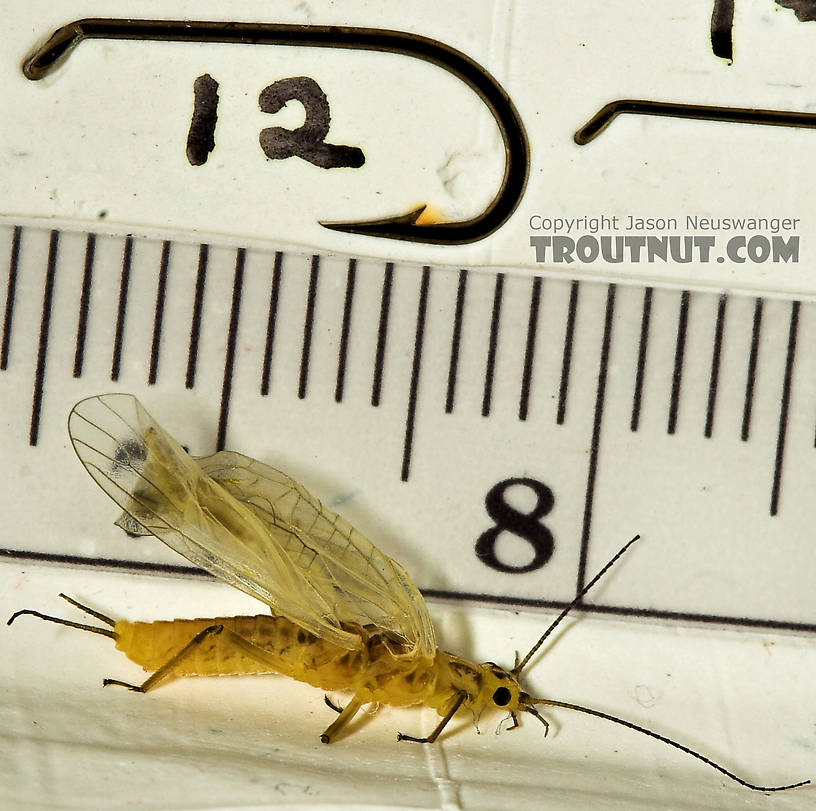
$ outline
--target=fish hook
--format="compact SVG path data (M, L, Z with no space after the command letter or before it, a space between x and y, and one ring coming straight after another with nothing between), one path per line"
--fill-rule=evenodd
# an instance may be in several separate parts
M622 114L631 114L672 117L686 119L803 128L816 128L816 113L801 112L797 111L703 105L635 99L619 99L608 103L592 116L573 136L574 141L581 146L588 144L604 131L616 117Z
M504 89L490 73L465 54L437 40L407 32L363 27L203 21L87 18L71 22L56 29L46 42L25 60L21 70L28 79L37 80L47 75L84 39L107 39L278 45L354 49L395 53L421 59L449 71L476 92L491 112L499 128L505 149L505 170L498 193L484 211L467 220L421 224L416 221L425 209L425 205L404 214L376 220L320 223L324 227L341 232L444 245L473 243L496 231L514 212L524 192L529 174L529 146L525 130L518 112Z

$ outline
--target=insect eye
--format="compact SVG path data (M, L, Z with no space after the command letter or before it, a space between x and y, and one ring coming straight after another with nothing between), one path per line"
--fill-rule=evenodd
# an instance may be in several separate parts
M493 702L498 706L505 706L511 701L511 693L509 689L504 686L497 688L492 697Z

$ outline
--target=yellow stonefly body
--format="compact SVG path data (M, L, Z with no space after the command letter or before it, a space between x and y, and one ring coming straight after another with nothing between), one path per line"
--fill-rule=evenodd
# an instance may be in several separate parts
M398 734L398 739L432 744L459 708L469 709L477 720L486 709L499 709L510 714L515 729L521 711L548 725L534 705L544 704L583 712L646 734L693 756L749 789L778 792L810 781L772 787L753 785L691 749L635 724L580 705L530 696L519 684L518 675L561 620L639 536L627 543L558 617L525 656L509 670L489 662L478 664L438 649L427 605L406 571L288 475L230 450L194 459L152 419L135 397L124 393L94 396L78 403L69 416L69 435L78 457L92 477L124 511L116 524L133 536L154 535L196 565L269 606L269 615L138 622L116 621L62 594L70 603L105 623L106 628L82 624L24 609L13 614L8 624L24 613L110 637L128 658L153 674L138 686L110 678L103 681L144 693L173 678L185 676L278 673L328 691L347 691L353 694L343 710L326 701L340 715L322 732L321 741L329 744L364 704L427 705L443 718L426 738Z
M435 709L444 717L461 694L466 697L455 706L465 705L478 717L501 687L499 697L507 711L517 710L523 694L515 677L491 663L479 665L438 649L432 658L407 658L401 655L399 643L376 630L363 628L351 629L363 639L362 648L351 651L315 636L284 617L259 615L141 622L116 621L113 630L116 646L132 661L159 676L149 684L148 689L169 678L220 675L280 674L328 691L351 691L355 695L349 706L381 703L399 706L422 704ZM321 736L327 744L342 725L336 723Z

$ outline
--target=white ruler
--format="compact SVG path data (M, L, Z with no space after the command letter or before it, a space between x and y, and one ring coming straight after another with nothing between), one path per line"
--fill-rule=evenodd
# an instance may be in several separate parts
M2 493L6 557L189 573L158 544L133 542L111 526L116 510L86 480L67 443L64 418L82 396L109 390L130 390L194 455L231 447L289 471L407 567L427 596L510 606L555 606L567 602L622 542L638 531L645 540L588 601L591 611L811 631L816 627L811 585L816 553L807 539L815 517L811 491L816 404L815 309L809 301L574 281L570 279L431 267L322 255L307 255L7 225L0 232L0 255L7 257L0 363L3 445L10 474Z

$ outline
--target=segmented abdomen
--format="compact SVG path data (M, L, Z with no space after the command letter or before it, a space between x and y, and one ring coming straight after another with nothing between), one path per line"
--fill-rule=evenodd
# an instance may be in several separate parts
M280 648L281 635L286 636L289 629L281 627L281 619L269 616L260 615L255 617L248 616L170 620L150 622L117 622L114 630L117 635L116 646L133 661L149 671L158 670L183 649L201 631L213 625L222 625L274 655ZM277 672L274 668L244 654L217 634L206 638L183 660L179 663L175 672L177 676L247 674ZM293 624L283 620L289 627Z
M364 701L376 701L398 705L425 703L435 707L434 695L437 677L436 659L399 658L400 645L378 633L369 636L365 629L354 628L364 641L361 649L349 651L314 635L283 617L260 615L146 622L117 622L114 630L117 635L116 646L135 663L150 671L158 670L183 649L199 632L213 625L222 625L265 651L269 661L261 662L238 649L227 634L214 634L206 637L174 670L175 676L278 673L326 690L352 690Z

